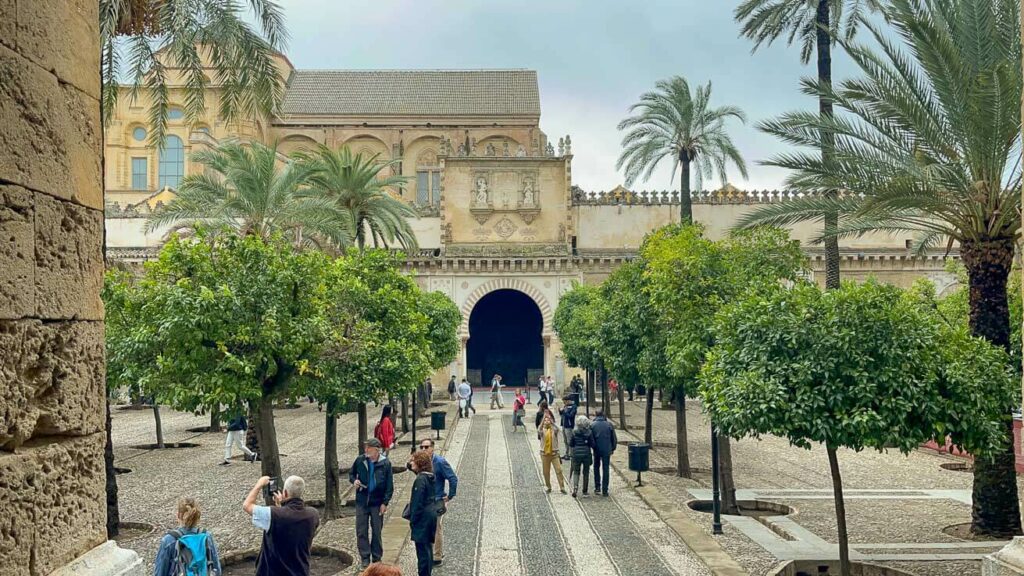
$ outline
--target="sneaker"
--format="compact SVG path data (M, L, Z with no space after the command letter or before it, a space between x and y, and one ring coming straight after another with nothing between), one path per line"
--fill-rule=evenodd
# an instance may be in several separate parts
M227 466L231 464L228 460L224 460L218 465L223 466Z
M561 488L560 490L562 494L567 494L567 492L565 488Z
M607 492L603 492L602 495L604 497L609 497L609 493Z
M549 486L546 490L547 493L551 493L552 490Z
M442 564L443 560L442 558L434 558L433 563L434 566L438 566Z

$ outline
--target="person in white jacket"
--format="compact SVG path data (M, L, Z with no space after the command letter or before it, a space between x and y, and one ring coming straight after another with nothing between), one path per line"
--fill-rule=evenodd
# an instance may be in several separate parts
M467 380L464 377L458 388L459 406L459 417L468 417L470 410L470 399L472 395L472 389Z

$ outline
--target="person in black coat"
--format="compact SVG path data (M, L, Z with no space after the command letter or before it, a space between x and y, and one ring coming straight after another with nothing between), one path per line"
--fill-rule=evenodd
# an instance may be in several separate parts
M576 499L578 490L580 477L583 477L583 495L587 496L588 492L590 467L593 461L592 452L594 445L591 429L591 421L583 415L576 416L575 425L569 443L571 447L571 465L570 482L573 487L572 496Z
M349 471L349 481L357 488L355 497L357 545L363 569L373 562L379 562L383 554L382 537L383 519L393 494L393 472L391 462L382 453L382 443L374 437L366 441L364 454L356 458Z
M591 428L593 439L595 494L600 493L604 496L608 496L608 492L610 480L610 458L617 447L617 438L614 426L604 415L603 410L597 409ZM602 475L604 480L602 484Z
M434 561L433 556L433 547L437 522L437 509L435 501L435 491L432 460L430 455L425 451L420 450L413 454L410 460L410 469L417 474L412 487L410 502L403 516L410 522L411 530L411 539L415 544L417 559L418 576L431 576Z

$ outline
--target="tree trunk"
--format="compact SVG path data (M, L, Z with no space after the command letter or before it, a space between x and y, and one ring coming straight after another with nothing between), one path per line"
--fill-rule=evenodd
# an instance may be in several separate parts
M408 414L408 395L403 393L401 397L401 425L403 433L408 433L409 429Z
M619 415L620 425L622 430L628 430L625 411L625 403L623 386L620 384L617 391L619 410Z
M836 450L832 447L826 447L827 451L833 484L838 533L841 570L841 576L847 576L851 575L846 517L842 483Z
M245 441L247 448L256 453L261 453L259 439L257 433L257 421L255 415L255 411L251 410L250 411L247 417L247 426L245 438Z
M329 519L340 517L340 483L337 450L337 401L332 398L327 401L325 419L325 452L324 456L325 474L325 516Z
M688 449L685 394L682 390L677 389L673 392L675 403L677 455L677 476L691 478L691 469L689 460Z
M595 391L593 371L587 369L587 376L586 381L587 393L586 414L589 419L591 416L591 408Z
M162 428L161 416L159 406L154 400L152 407L154 418L156 433L156 448L161 449L165 448L165 446Z
M817 28L816 37L817 70L819 85L832 87L830 20L830 0L818 0L816 19ZM840 260L838 239L834 234L838 226L838 212L830 211L824 214L824 225L825 285L826 289L836 289L840 287ZM821 153L823 163L830 164L834 149L834 136L830 133L823 132L821 136L822 146ZM834 114L832 101L823 97L819 99L819 115L823 118L832 118ZM825 193L828 198L834 198L838 195L835 190L830 190Z
M646 390L645 422L644 441L647 445L652 445L653 421L654 387L648 386Z
M601 385L602 397L602 410L606 417L610 417L610 397L608 389L608 380L606 372L602 366L599 372Z
M719 474L721 494L722 514L739 515L740 513L736 497L736 491L731 454L731 443L729 437L719 432L718 437L720 474Z
M272 395L264 394L257 405L254 416L256 421L256 433L258 444L261 449L259 453L261 462L261 474L276 479L281 477L281 466L274 417L274 400ZM271 505L273 500L268 500L266 505Z
M221 427L220 416L220 411L218 407L212 407L210 413L210 419L209 432L218 433L222 431Z
M1012 262L1014 248L1013 239L1002 239L982 243L964 242L961 246L961 255L968 272L969 294L969 322L971 333L985 339L994 345L1009 350L1010 327L1006 285ZM1000 450L988 454L976 455L972 494L973 498L971 533L1004 538L1022 534L1019 502L1016 482L1012 412L1013 406L1007 406L1002 423L1005 437Z
M693 224L690 176L692 158L687 151L682 151L679 158L681 164L680 179L680 222L683 224Z
M365 402L359 402L357 408L358 428L358 453L361 454L365 451L365 445L367 438L367 407Z
M105 403L106 407L106 435L104 455L106 483L105 487L106 497L106 522L107 538L112 539L118 535L119 529L119 515L118 492L112 440L112 426L109 395L107 395Z

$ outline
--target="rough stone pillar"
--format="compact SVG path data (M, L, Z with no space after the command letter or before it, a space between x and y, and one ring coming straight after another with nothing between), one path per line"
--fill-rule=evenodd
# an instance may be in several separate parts
M69 569L75 574L125 574L140 564L137 555L106 542L104 484L105 373L101 289L102 282L103 204L101 161L98 7L96 0L0 0L0 574L42 576Z
M982 576L1011 576L1024 574L1024 537L1015 537L1011 542L998 551L984 558L982 565Z

